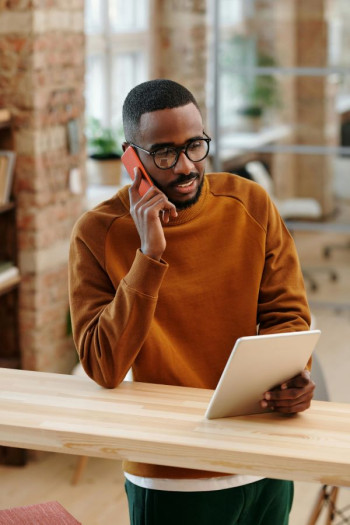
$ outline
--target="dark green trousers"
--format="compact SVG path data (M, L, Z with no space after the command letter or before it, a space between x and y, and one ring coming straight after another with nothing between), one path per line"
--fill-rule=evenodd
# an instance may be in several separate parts
M293 483L289 481L265 479L260 481L235 488L204 492L172 492L141 488L126 480L125 486L128 499L131 525L288 525L289 517L293 499Z

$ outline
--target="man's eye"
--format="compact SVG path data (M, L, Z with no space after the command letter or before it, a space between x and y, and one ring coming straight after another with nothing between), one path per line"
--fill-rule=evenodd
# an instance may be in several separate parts
M201 147L202 145L202 141L198 140L198 141L191 142L188 147L191 150L193 150Z
M160 150L157 150L155 153L155 154L158 158L171 156L174 155L174 150L171 148L164 148ZM176 152L175 153L176 155Z

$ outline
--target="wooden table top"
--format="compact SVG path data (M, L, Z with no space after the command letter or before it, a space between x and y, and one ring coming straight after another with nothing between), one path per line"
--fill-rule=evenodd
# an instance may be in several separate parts
M199 389L131 382L125 382L115 389L103 389L87 378L67 375L7 369L0 369L0 444L15 447L117 459L127 459L143 462L234 473L241 473L346 486L350 486L350 404L333 403L314 401L311 408L306 412L290 417L273 413L213 420L207 420L203 417L213 391Z

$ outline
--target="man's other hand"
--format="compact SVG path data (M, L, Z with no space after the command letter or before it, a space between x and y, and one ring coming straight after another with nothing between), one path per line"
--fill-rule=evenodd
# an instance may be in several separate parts
M291 414L301 412L309 408L314 392L315 384L311 379L309 370L304 370L304 371L276 388L263 394L263 399L260 403L263 408L267 407L274 411L282 413Z

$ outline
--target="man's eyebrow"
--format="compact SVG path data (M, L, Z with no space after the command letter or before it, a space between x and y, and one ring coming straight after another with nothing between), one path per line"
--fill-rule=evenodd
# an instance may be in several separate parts
M177 147L175 143L173 142L165 142L163 143L156 143L151 145L149 149L152 151L153 150L159 149L165 147ZM179 145L179 147L188 143L192 141L205 138L205 137L204 137L200 135L193 137L189 138L186 142L181 145Z
M156 143L151 145L149 149L151 150L158 149L169 146L175 146L175 143L173 142L166 142L162 143Z

